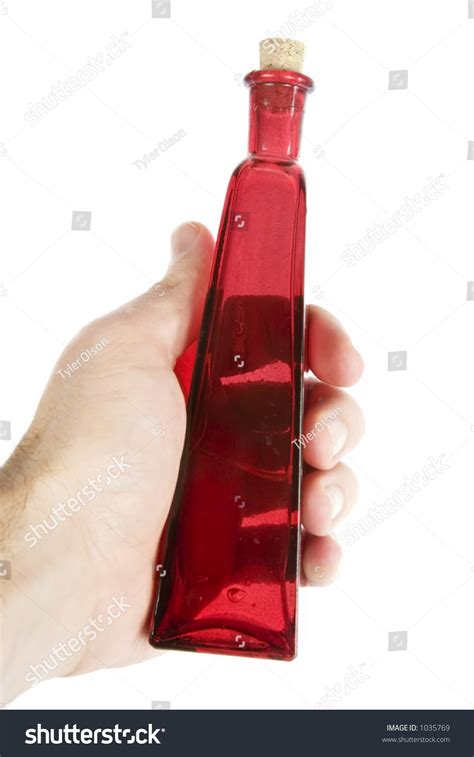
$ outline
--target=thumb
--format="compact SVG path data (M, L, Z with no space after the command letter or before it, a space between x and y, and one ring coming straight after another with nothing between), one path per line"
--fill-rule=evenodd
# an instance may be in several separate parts
M170 361L173 366L177 359L198 336L208 287L214 247L214 241L210 232L204 225L195 222L181 224L171 235L171 261L164 279L149 290L145 296L156 304L156 308L151 316L159 321L159 331L161 344L169 356Z

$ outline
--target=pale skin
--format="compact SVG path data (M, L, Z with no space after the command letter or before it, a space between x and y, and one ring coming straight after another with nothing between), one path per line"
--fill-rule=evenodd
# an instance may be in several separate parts
M2 605L2 703L6 703L31 686L31 669L63 644L59 665L47 677L80 674L101 668L129 665L158 654L147 643L157 546L175 488L186 423L185 400L174 370L178 358L198 335L214 245L211 235L201 224L180 225L172 237L172 261L163 281L121 308L87 325L68 345L55 366L32 423L20 444L0 471L2 558L11 561L11 579L0 581ZM320 429L304 450L305 470L302 487L302 582L306 585L324 585L331 582L340 561L340 548L330 533L355 503L357 492L356 476L340 459L357 445L363 433L363 415L354 400L340 388L355 384L363 369L362 359L338 321L322 308L307 307L307 364L314 377L306 382L304 432ZM56 510L55 527L33 543L24 539L31 526L51 517L54 507L79 495L81 502L74 511ZM103 350L67 377L58 372L104 338L107 342ZM115 466L109 485L103 482L113 457L130 465L118 474ZM114 599L124 598L125 606L109 624L107 612ZM92 621L101 628L93 640L84 636L84 630ZM82 493L90 480L93 484L90 502Z

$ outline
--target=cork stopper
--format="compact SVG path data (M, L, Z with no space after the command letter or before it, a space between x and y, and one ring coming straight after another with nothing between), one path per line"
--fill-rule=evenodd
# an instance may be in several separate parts
M292 39L274 38L268 38L260 42L260 69L277 69L301 72L303 64L305 51L305 47L304 43Z

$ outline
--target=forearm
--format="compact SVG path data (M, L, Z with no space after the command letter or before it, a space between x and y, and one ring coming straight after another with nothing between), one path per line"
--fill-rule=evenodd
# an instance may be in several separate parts
M39 543L33 548L28 545L24 537L31 523L35 523L35 513L39 512L39 501L44 499L50 487L46 479L39 485L24 468L20 467L17 460L0 469L0 512L2 576L0 581L1 643L0 653L1 681L0 702L5 704L43 678L70 674L77 660L66 659L55 667L51 662L50 655L67 630L63 625L68 609L75 593L62 563L66 558L64 550L50 549L51 543ZM12 472L13 464L16 470Z

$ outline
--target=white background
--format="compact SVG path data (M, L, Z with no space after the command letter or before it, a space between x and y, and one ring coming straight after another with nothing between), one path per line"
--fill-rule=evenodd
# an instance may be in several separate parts
M367 415L367 436L348 462L359 473L360 501L348 519L351 527L399 489L406 477L422 472L430 456L441 456L449 467L349 549L335 587L301 592L299 656L292 664L175 652L139 666L46 683L20 697L11 707L150 708L152 701L170 702L172 708L312 708L339 683L343 688L353 666L365 674L334 706L342 708L468 708L473 706L473 527L472 458L474 449L473 334L474 301L467 301L467 281L474 280L473 161L468 160L468 142L474 140L474 19L468 19L468 0L338 0L295 36L308 45L305 69L317 86L308 99L301 159L308 187L307 299L326 306L344 322L367 363L364 377L353 393ZM171 18L151 18L151 0L83 0L79 5L57 0L5 0L0 8L1 119L0 123L1 367L0 418L11 421L12 441L0 441L1 459L7 458L29 423L54 361L78 327L148 288L166 270L170 231L183 220L201 220L216 233L228 178L246 152L248 91L241 85L242 75L258 65L258 40L283 28L294 12L309 7L309 0L224 2L172 0ZM450 188L351 268L340 258L346 245L356 243L372 225L393 216L407 198L422 192L430 177L442 175ZM31 128L23 118L31 103L39 102L59 79L66 80L125 31L131 46L90 84L64 101ZM182 128L186 136L143 170L133 164ZM71 231L72 210L92 211L91 232ZM408 69L408 89L388 91L389 70ZM407 370L387 371L388 351L407 350ZM407 630L408 649L388 652L388 633Z

